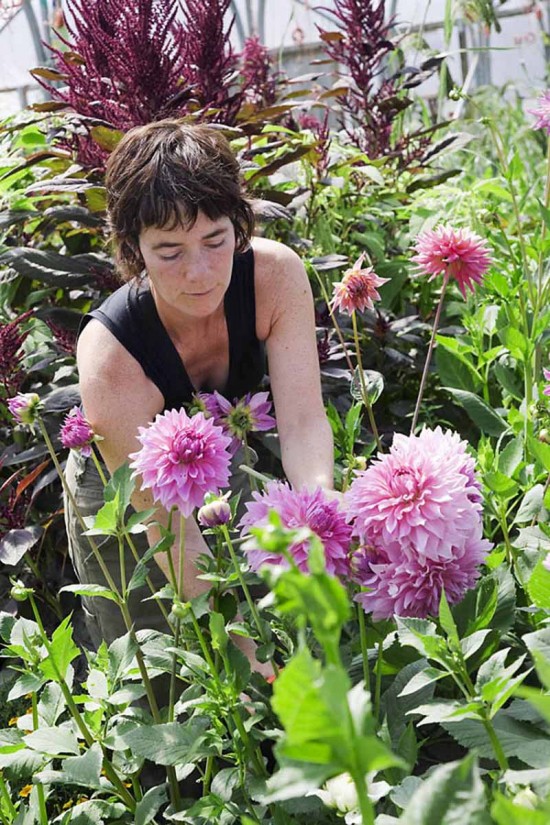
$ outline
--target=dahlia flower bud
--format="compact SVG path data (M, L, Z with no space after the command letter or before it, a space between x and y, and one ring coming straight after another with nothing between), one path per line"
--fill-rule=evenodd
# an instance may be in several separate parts
M203 526L209 528L215 528L227 524L231 519L231 509L226 496L216 497L218 496L206 496L206 502L199 510L197 516L199 523Z
M33 426L37 418L42 405L40 398L36 393L20 393L7 401L7 405L9 410L17 422Z
M66 416L62 427L60 431L60 440L65 448L79 450L87 457L91 454L91 444L97 437L95 435L91 426L78 407L73 407Z
M27 600L29 596L33 594L34 590L32 588L26 587L20 580L12 581L12 587L10 593L11 598L18 602L23 602Z

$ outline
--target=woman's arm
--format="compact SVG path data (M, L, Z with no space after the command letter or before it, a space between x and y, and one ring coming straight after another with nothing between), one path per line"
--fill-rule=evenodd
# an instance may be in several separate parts
M333 441L331 428L326 416L321 391L319 364L316 341L313 297L308 278L300 258L286 246L263 239L256 244L258 273L257 283L258 316L260 329L264 324L270 377L281 447L283 465L286 475L293 486L321 487L331 490L333 486Z

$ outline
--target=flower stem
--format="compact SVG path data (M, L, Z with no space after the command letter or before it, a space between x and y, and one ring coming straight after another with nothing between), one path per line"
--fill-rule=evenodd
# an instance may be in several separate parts
M483 720L483 724L491 742L497 761L502 772L508 771L509 767L508 761L493 725L491 721L487 719Z
M356 316L356 312L354 310L351 315L352 319L353 332L360 383L363 400L368 415L370 426L377 445L378 450L381 451L381 442L374 416L371 402L369 398L363 370L358 328Z
M91 449L91 456L99 476L104 487L107 486L107 479L104 472L96 452L95 448L92 444Z
M365 777L355 772L352 776L357 792L362 825L374 825L374 814L372 804L368 796Z
M244 452L244 462L246 466L250 469L252 469L252 463L251 459L250 448L248 444L247 435L244 431L242 437ZM249 481L251 492L255 492L259 489L255 478L253 474L249 472Z
M38 783L37 787L37 791L40 815L41 825L49 825L45 797L44 787L42 783ZM37 699L36 692L33 691L32 696L32 708L33 730L38 730L39 726Z
M368 658L368 652L366 632L365 615L363 608L360 603L356 603L359 627L362 658L363 676L365 684L365 690L370 691L370 676Z
M9 793L7 789L3 774L3 771L0 771L0 796L9 814L11 815L12 819L15 819L17 815L17 811L11 800Z
M441 293L434 320L432 334L429 346L423 371L410 432L413 436L417 424L430 364L435 343L435 340L440 320L447 285L451 274L447 271L444 277Z
M374 708L373 710L375 719L378 723L380 711L381 693L382 669L383 647L383 640L381 639L378 644L377 654L375 687Z

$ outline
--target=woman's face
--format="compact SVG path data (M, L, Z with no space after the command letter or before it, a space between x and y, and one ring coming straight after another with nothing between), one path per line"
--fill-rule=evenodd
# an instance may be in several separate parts
M175 310L186 315L198 318L210 316L219 308L230 282L235 248L235 234L233 224L228 216L213 221L199 211L195 224L190 229L179 226L170 229L151 227L143 229L139 237L139 247L143 258L157 306L166 310Z

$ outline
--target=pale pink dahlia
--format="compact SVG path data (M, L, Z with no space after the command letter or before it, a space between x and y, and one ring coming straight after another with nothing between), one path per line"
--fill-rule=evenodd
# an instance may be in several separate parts
M265 526L268 522L268 513L273 509L280 516L283 526L290 529L307 527L317 535L323 544L327 571L338 576L347 576L349 569L348 558L352 530L336 500L332 500L318 487L314 492L303 489L298 491L291 489L287 483L273 481L266 484L263 493L253 492L253 500L246 503L247 510L240 523L243 535L247 534L251 526ZM288 564L283 556L262 551L258 549L247 549L249 561L252 569L256 571L264 564ZM308 572L309 545L307 541L296 543L290 546L290 551L300 569L304 572Z
M167 411L156 416L154 422L147 427L140 427L138 438L142 445L142 449L128 456L133 460L129 466L134 469L133 477L141 476L141 488L151 488L155 500L169 510L176 507L184 517L190 516L195 507L201 507L207 492L216 492L228 484L230 457L228 449L230 441L221 428L201 413L191 417L182 409Z
M466 452L466 443L456 434L438 427L433 431L425 429L418 435L407 436L396 434L390 451L374 461L366 471L360 473L353 482L346 496L348 517L354 524L354 533L362 543L382 546L395 541L412 544L420 557L437 561L452 559L456 548L462 548L478 525L481 506L480 488L473 471L473 462Z
M550 382L550 370L543 368L543 372L545 380ZM550 384L548 384L543 390L543 394L547 396L550 396Z
M466 298L467 290L474 291L474 282L482 283L483 277L492 262L484 239L468 229L454 229L449 226L440 225L435 229L420 233L415 242L416 255L412 259L418 266L420 273L430 275L430 281L439 275L444 275L446 279L452 278L456 280L464 298Z
M528 110L530 114L534 114L537 118L537 120L533 126L533 129L544 129L550 137L550 90L545 90L538 99L536 109Z
M333 309L338 309L350 315L355 311L361 312L367 309L374 309L374 300L380 300L380 295L376 289L390 280L378 276L372 267L361 269L365 258L365 253L362 253L352 267L345 272L342 281L334 283L331 305Z
M95 438L93 429L79 408L75 406L69 412L66 416L60 431L60 438L62 443L65 448L70 449L80 450L84 456L90 456L91 452L91 445Z
M433 561L417 553L413 545L394 542L382 548L362 548L353 555L352 564L355 580L369 591L358 593L355 598L375 620L390 619L396 615L423 618L430 614L434 616L438 615L440 599L443 587L450 605L459 602L468 590L474 586L480 574L479 567L483 562L492 545L481 537L482 522L480 517L470 537L459 547L452 547L450 560Z

